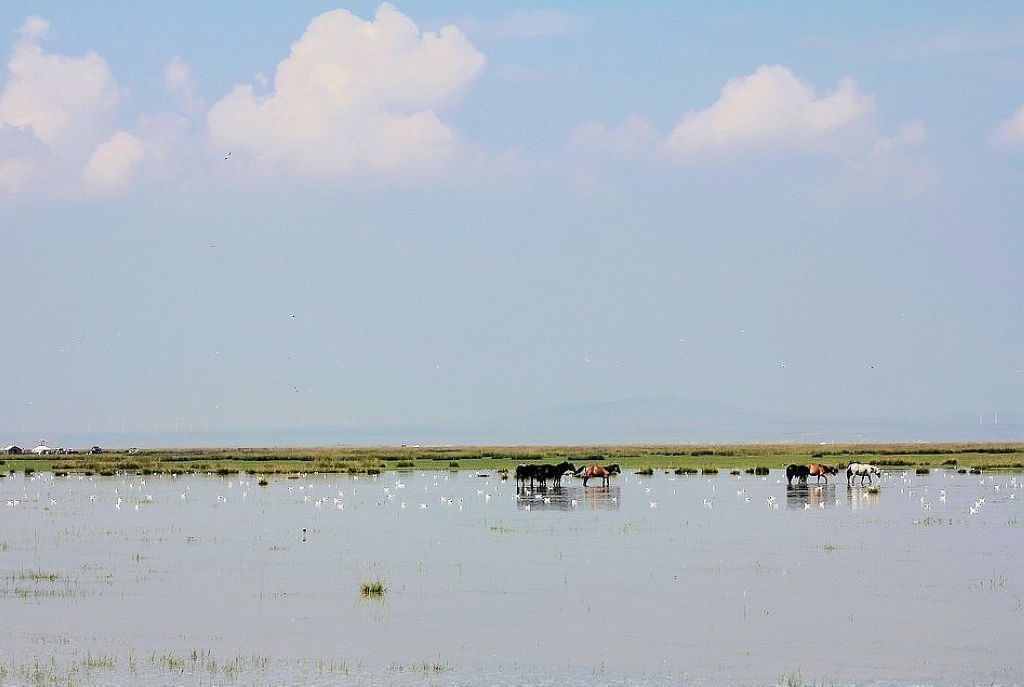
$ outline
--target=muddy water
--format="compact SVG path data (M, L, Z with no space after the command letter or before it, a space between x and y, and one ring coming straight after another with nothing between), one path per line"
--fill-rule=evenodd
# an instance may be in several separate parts
M372 478L307 475L259 486L247 477L7 477L0 480L0 663L3 685L59 680L61 684L469 684L761 684L830 682L836 684L1024 684L1024 566L1021 525L1024 479L1017 475L964 475L941 470L926 476L887 474L877 494L845 483L788 488L783 476L617 476L606 489L566 478L560 491L517 493L513 482L471 473L391 473ZM359 582L382 578L388 588L382 600L362 598Z

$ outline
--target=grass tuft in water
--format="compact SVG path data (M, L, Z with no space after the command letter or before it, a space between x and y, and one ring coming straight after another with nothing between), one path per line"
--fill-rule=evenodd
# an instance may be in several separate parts
M363 580L360 585L360 593L365 598L383 598L387 590L387 588L383 579L378 579L370 581Z

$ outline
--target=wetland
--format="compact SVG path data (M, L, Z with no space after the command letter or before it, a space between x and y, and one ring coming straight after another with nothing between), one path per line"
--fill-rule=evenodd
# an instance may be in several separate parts
M914 467L888 467L879 487L848 487L842 473L828 484L787 487L784 471L693 474L663 464L646 476L633 464L604 488L566 477L560 490L519 490L496 470L384 469L375 474L317 473L257 474L14 474L0 480L0 684L435 684L440 685L519 684L1022 684L1018 639L1024 635L1024 568L1020 522L1024 480L1019 471L965 472L940 465L920 474Z

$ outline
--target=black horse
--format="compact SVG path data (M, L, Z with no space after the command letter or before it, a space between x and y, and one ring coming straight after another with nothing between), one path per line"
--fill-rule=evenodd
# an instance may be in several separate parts
M541 471L542 465L519 464L516 468L515 474L517 487L525 488L526 481L529 480L532 489L535 479L541 479Z
M786 467L787 483L792 486L792 481L794 477L798 478L799 483L805 484L810 473L810 469L807 465L791 464Z
M537 478L541 481L542 486L546 486L546 481L551 480L553 486L557 487L561 486L560 482L563 475L569 472L576 473L576 468L574 464L568 461L557 464L559 465L544 464L536 466L538 470Z

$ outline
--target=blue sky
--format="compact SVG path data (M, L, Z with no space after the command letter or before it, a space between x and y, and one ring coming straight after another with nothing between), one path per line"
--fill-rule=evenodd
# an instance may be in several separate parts
M8 267L0 278L0 312L10 334L1 341L0 432L20 441L118 435L189 444L184 428L279 433L305 428L335 428L339 442L372 430L396 442L416 428L487 440L486 432L458 434L559 405L677 397L792 415L887 419L1020 411L1023 399L1024 13L1016 3L693 4L663 3L348 3L5 3L0 10L4 73L0 78L0 231Z

